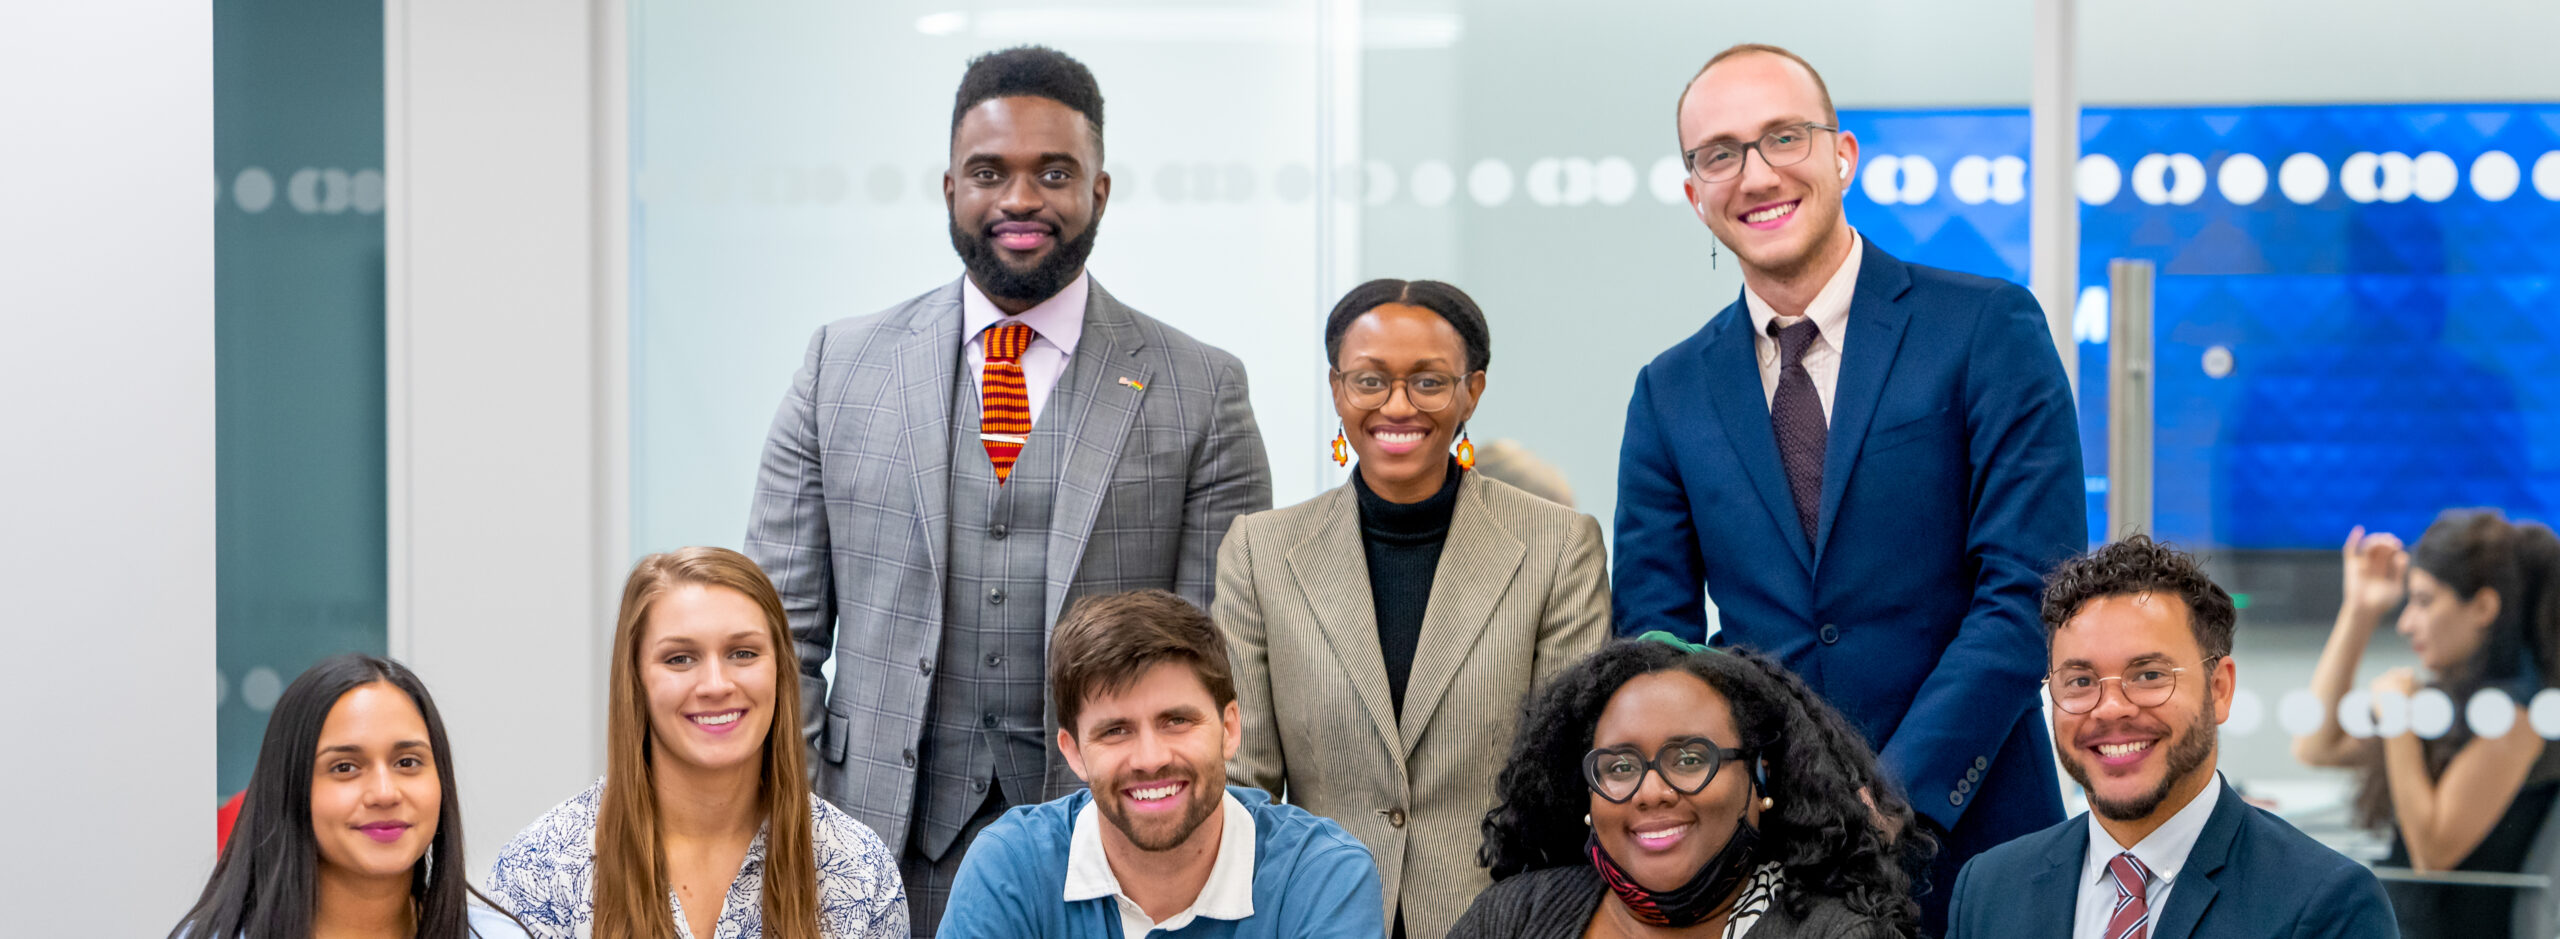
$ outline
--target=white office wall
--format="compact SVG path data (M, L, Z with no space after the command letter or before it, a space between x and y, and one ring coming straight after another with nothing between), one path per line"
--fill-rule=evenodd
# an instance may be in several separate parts
M10 935L144 936L165 933L198 893L212 862L215 680L212 23L206 4L181 0L0 4L0 174L0 403L0 645L9 655L8 692L23 715L0 725L0 899Z
M619 452L612 354L622 312L607 307L619 292L597 286L619 276L610 238L597 231L619 217L599 208L594 189L622 152L608 130L618 77L599 83L595 69L612 62L614 6L585 0L393 0L386 7L387 324L391 653L414 666L436 694L454 745L471 869L477 879L512 834L601 773L604 659L619 573Z

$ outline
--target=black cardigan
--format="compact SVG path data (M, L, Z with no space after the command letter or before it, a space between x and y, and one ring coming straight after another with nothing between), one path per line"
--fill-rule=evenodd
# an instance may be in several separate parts
M1583 935L1608 890L1596 869L1587 865L1574 865L1527 872L1498 882L1481 893L1449 933L1449 939L1576 939ZM1750 930L1747 939L1901 939L1902 934L1889 923L1855 914L1837 897L1815 897L1804 919L1790 917L1783 905L1772 906Z

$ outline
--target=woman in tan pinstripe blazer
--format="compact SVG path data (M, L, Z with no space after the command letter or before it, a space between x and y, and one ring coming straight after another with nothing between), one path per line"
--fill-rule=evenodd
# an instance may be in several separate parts
M1595 519L1469 471L1463 426L1484 391L1490 338L1481 311L1455 286L1429 281L1376 280L1354 289L1334 309L1325 331L1340 429L1336 458L1358 457L1352 482L1298 505L1238 518L1220 550L1214 615L1230 643L1245 736L1229 776L1336 821L1371 848L1380 870L1387 913L1397 935L1441 937L1490 880L1475 858L1498 773L1526 697L1536 684L1601 645L1609 619L1604 551Z

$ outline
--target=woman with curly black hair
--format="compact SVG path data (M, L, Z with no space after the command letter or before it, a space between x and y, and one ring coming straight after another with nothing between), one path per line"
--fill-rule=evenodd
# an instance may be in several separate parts
M1926 836L1907 826L1913 812L1884 780L1863 738L1798 679L1770 660L1748 652L1709 649L1652 634L1612 643L1563 672L1533 698L1498 783L1499 803L1486 817L1481 858L1498 882L1481 894L1450 936L1532 939L1585 936L1879 939L1912 935L1918 914L1902 864L1930 851ZM1877 826L1879 822L1913 833L1897 845Z

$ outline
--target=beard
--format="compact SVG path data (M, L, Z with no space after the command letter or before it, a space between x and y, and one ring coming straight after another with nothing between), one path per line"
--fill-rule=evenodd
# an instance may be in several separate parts
M2133 821L2148 817L2165 801L2175 787L2205 765L2214 754L2216 730L2210 707L2198 710L2195 718L2164 756L2165 771L2160 782L2149 791L2125 800L2111 800L2100 796L2087 769L2082 765L2079 748L2064 749L2067 745L2057 739L2056 746L2068 775L2087 793L2091 810L2106 818L2117 821Z
M1132 817L1120 800L1119 793L1124 786L1121 779L1108 780L1106 784L1089 787L1095 795L1093 803L1107 821L1133 845L1144 851L1159 852L1170 850L1186 842L1215 808L1224 794L1223 780L1216 786L1203 787L1199 773L1187 771L1179 777L1157 777L1187 782L1183 792L1184 804L1179 818L1167 822L1160 819L1146 824Z
M949 224L952 243L974 283L992 298L1029 303L1044 301L1058 294L1080 274L1098 236L1099 213L1073 239L1060 238L1053 228L1052 249L1028 270L1017 270L1001 260L987 226L975 232L962 228L954 216Z

